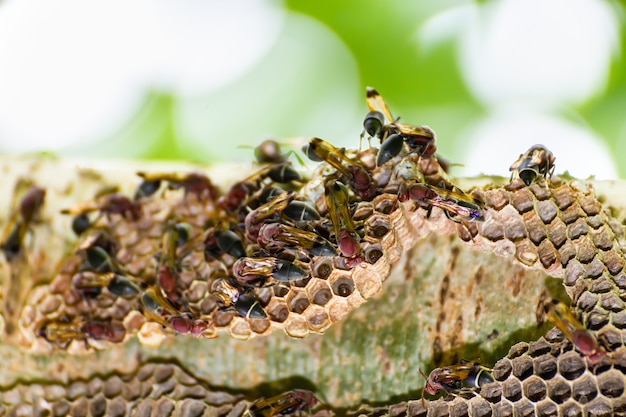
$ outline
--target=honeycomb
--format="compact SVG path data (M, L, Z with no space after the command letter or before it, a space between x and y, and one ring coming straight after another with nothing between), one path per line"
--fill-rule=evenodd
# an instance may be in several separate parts
M312 174L297 171L280 152L260 159L258 172L222 190L200 173L139 173L140 183L133 194L109 193L68 208L77 238L50 283L33 287L19 316L20 344L35 352L66 350L72 354L116 346L137 335L142 345L155 346L174 333L208 340L223 332L241 341L280 330L295 338L323 332L381 290L392 266L420 239L431 233L457 235L469 247L494 253L562 280L575 312L607 354L596 362L556 331L533 343L519 342L493 368L494 381L470 392L455 392L424 405L417 400L384 407L363 407L351 415L505 416L548 415L614 415L626 413L624 330L626 326L626 276L624 272L624 228L597 199L591 186L538 172L536 182L518 178L503 186L489 185L466 193L456 188L434 154L434 134L427 127L407 127L389 119L384 126L369 134L391 142L390 130L413 135L396 150L390 146L349 152L314 137L305 151L313 161L322 160ZM249 404L237 396L216 391L174 364L147 364L132 375L116 374L63 384L18 384L0 392L0 403L9 415L193 415L250 414ZM34 215L23 199L12 236L18 236ZM20 251L18 239L3 246L6 257Z

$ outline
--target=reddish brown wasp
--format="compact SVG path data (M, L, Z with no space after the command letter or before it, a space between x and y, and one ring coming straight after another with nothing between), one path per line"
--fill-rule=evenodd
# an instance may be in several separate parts
M568 307L563 303L557 300L553 300L544 304L544 308L547 315L548 320L553 323L574 346L579 352L587 357L591 366L599 361L608 353L599 344L597 338L573 315Z
M125 335L125 328L119 323L115 323L110 321L96 320L90 320L88 321L75 321L71 323L55 322L50 322L43 325L39 330L38 334L49 342L62 348L66 348L74 340L83 340L88 348L88 339L101 340L106 340L117 343L122 341Z
M84 294L95 296L99 295L102 289L106 288L114 295L124 298L131 298L138 294L140 290L137 284L127 277L113 272L104 272L82 271L73 276L72 281L73 288L80 291Z
M212 200L216 200L219 194L218 190L206 175L199 173L152 173L138 172L137 175L144 179L140 185L135 195L135 199L142 197L147 197L155 193L160 187L162 181L168 182L170 189L175 189L182 188L186 194L193 194L199 197L206 197Z
M307 146L303 150L312 160L321 161L325 161L346 178L346 182L354 191L358 195L365 200L370 200L375 196L376 188L376 184L364 166L360 162L345 155L343 150L338 149L328 142L318 138L312 138Z
M398 198L402 201L409 199L416 201L424 208L428 209L432 206L438 207L442 209L448 218L456 222L464 221L468 222L484 220L483 209L484 203L476 198L466 194L456 187L449 190L431 185L420 183L415 183L400 190Z
M319 401L311 391L300 389L295 389L273 397L260 399L251 404L243 415L250 417L274 417L278 415L288 415L306 409L314 407Z
M510 166L509 170L518 175L525 185L530 186L538 177L543 176L546 181L552 176L555 168L555 156L545 146L537 144L533 146L524 153L520 155L516 162L515 162Z
M190 313L177 310L167 298L163 296L162 290L152 287L148 287L143 293L141 297L145 317L160 324L164 327L169 328L178 333L186 334L190 334L197 337L214 337L214 333L210 330L213 326L213 322L199 319L194 321Z
M278 216L289 204L295 197L295 192L283 192L271 200L252 211L246 216L244 220L246 236L251 242L256 242L258 238L258 234L265 221Z
M298 183L302 181L300 174L288 163L268 165L247 178L232 185L224 196L219 199L219 205L228 212L233 212L240 208L258 191L262 189L264 184L268 178L272 181L279 184Z
M424 398L424 393L434 395L441 391L451 394L455 394L467 389L479 388L483 385L495 381L491 373L491 369L485 367L474 361L462 361L460 364L447 367L436 368L426 377L420 368L419 373L426 379L426 384L422 393L422 404L425 405Z
M394 119L387 105L382 97L375 89L368 87L367 90L366 102L370 111L366 116L363 123L365 131L372 137L378 137L381 141L381 147L378 154L377 161L377 165L380 166L399 154L403 148L403 144L406 143L410 150L425 158L429 158L433 156L436 151L434 132L428 126L416 126L405 124L397 123L397 119Z
M129 220L137 221L142 215L141 205L131 200L127 197L118 193L114 193L101 196L92 201L82 203L69 209L60 210L62 214L68 214L78 216L91 212L97 211L108 216L116 214L120 215Z
M46 191L39 187L32 185L24 192L17 209L18 210L14 210L8 222L4 232L0 246L8 260L13 259L21 250L27 232L31 224L41 209L44 203Z
M338 247L343 256L350 258L356 257L360 251L359 236L356 232L353 220L349 210L349 192L343 184L334 180L328 180L325 186L325 197L328 211L328 215L332 224L335 235L335 239Z
M331 256L336 255L336 251L332 244L318 234L314 232L304 230L281 223L270 223L262 226L259 232L258 243L263 247L271 250L289 246L303 249L310 254L314 256Z

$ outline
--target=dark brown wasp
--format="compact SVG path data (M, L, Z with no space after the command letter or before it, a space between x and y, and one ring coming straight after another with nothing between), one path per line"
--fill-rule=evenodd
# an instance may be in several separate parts
M495 382L490 369L483 366L479 363L475 361L461 361L460 364L447 367L436 368L426 377L420 368L419 373L426 379L426 384L422 393L422 404L425 405L424 398L424 393L434 395L441 391L445 391L448 394L455 394L469 389L470 393L472 389L479 388L485 384Z
M337 254L333 245L317 233L304 230L281 223L270 223L262 226L259 233L258 242L261 246L269 250L281 248L287 246L291 246L303 249L308 253L314 256L333 256Z
M513 172L513 175L517 174L526 186L530 186L538 177L543 176L546 181L552 176L555 168L555 156L545 146L537 144L533 146L524 153L520 155L518 159L510 166L509 170Z
M12 214L10 219L5 229L0 247L9 261L13 259L20 251L29 228L35 218L38 214L44 203L46 191L39 187L32 185L25 192L22 197L18 207Z
M101 196L92 201L82 203L72 208L61 210L61 214L67 214L77 216L82 216L88 213L96 211L107 216L116 215L120 215L126 219L134 221L138 220L142 215L141 205L131 200L127 197L118 193L112 193Z
M247 178L232 185L224 196L220 198L218 204L229 213L231 213L242 207L255 193L263 188L264 181L268 178L275 183L282 184L287 184L293 182L299 183L303 180L299 173L287 162L282 164L275 164L264 167L260 170Z
M82 322L75 321L71 323L55 322L49 322L43 325L39 330L38 335L44 338L50 343L65 349L74 340L83 340L88 348L88 339L101 340L105 340L117 343L121 342L124 338L125 334L125 328L119 323L102 320L90 320Z
M295 192L283 192L271 200L248 213L244 221L246 236L250 241L254 243L257 241L259 231L263 224L270 219L278 217L283 210L295 199Z
M282 259L272 257L254 258L245 257L237 260L232 266L233 275L239 284L244 285L249 285L256 282L260 282L264 285L268 284L273 285L277 281L281 283L288 283L299 280L308 278L310 274L308 270L298 261L293 262ZM269 279L274 279L274 283Z
M246 252L241 237L231 230L223 230L218 227L207 229L204 240L205 248L205 255L206 259L218 259L223 254L227 254L235 258L240 258L246 256Z
M144 315L146 319L154 321L162 325L163 327L171 329L178 333L185 334L190 334L196 337L213 337L213 333L211 330L214 324L210 321L202 320L194 320L190 313L177 310L167 298L163 294L161 290L153 287L148 287L143 293L141 297L141 301L144 308Z
M72 284L73 288L87 295L98 296L103 288L107 288L109 292L116 296L124 298L131 298L137 295L140 291L138 285L126 276L118 274L114 272L101 272L83 271L76 274L72 277Z
M352 217L349 211L349 193L345 186L341 183L335 180L328 180L325 186L325 198L329 217L333 227L336 242L339 249L343 256L350 258L356 257L360 251L359 236L356 232Z
M307 222L311 221L320 220L321 217L316 208L310 204L299 200L291 201L283 211L283 214L290 219L296 222Z
M312 138L309 143L303 150L309 158L315 161L325 161L346 178L348 184L358 196L365 200L370 200L376 195L376 184L365 167L358 161L345 155L344 149L338 149L328 142L318 138Z
M484 220L483 209L485 203L463 192L455 186L450 190L431 185L420 183L415 183L399 191L399 199L402 201L409 199L416 201L424 208L429 209L433 206L441 208L448 218L458 223L461 221L471 222Z
M396 156L400 153L405 142L410 150L425 158L429 158L433 156L436 151L434 132L428 126L416 126L405 124L397 123L397 119L394 119L387 105L382 97L374 88L367 87L366 103L370 111L366 116L363 123L365 131L372 137L378 137L381 141L381 146L377 158L377 166L382 165Z
M160 187L161 181L167 181L170 189L177 189L182 188L186 195L193 194L199 197L207 198L211 200L218 200L219 192L206 175L199 173L152 173L138 172L137 175L144 179L139 186L134 198L137 199L143 197L147 197L155 193Z
M244 414L244 416L251 417L274 417L278 415L288 415L306 409L314 407L319 401L311 391L300 389L295 389L279 395L268 398L262 398L251 404Z
M177 287L179 279L179 274L177 262L177 251L184 228L168 225L165 232L162 237L162 245L159 264L157 272L157 283L167 298L173 303L177 303L181 300L182 296Z
M236 285L231 284L225 278L217 278L212 285L212 294L214 294L220 304L220 310L225 311L233 311L245 318L258 319L263 319L267 318L267 314L252 291L248 289L243 290Z
M590 364L593 365L600 361L607 353L605 349L600 345L596 337L576 318L565 304L557 300L553 300L544 304L544 308L547 315L548 320L553 323L574 346L580 353L588 358Z

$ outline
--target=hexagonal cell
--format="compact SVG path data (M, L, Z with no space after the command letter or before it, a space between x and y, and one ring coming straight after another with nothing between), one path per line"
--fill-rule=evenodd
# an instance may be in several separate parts
M191 284L187 293L188 298L190 303L195 303L200 302L206 296L207 288L207 283L203 281L194 280Z
M288 318L289 314L289 310L285 302L275 299L270 302L266 308L267 313L269 318L273 321L279 323L283 323Z
M323 307L313 305L306 311L304 315L306 319L310 329L316 332L321 333L325 331L331 324L329 315Z
M333 323L335 323L343 319L350 312L351 308L345 299L341 298L334 298L326 307L329 313L330 318Z
M292 313L302 314L309 306L311 304L306 293L304 292L295 292L295 291L288 295L286 301L289 308Z
M351 295L354 291L355 287L354 281L347 275L341 275L334 277L330 281L331 288L334 294L341 297L347 297Z
M333 296L332 292L329 286L326 282L321 280L315 279L307 289L309 297L314 304L322 306L328 303L328 302Z
M586 375L572 382L572 397L577 401L583 404L589 402L594 399L597 395L598 391L594 378L589 375Z
M294 315L290 315L289 318L285 324L284 330L289 336L293 337L300 338L304 337L309 334L309 331L306 319L301 316Z
M388 214L392 212L396 208L397 204L397 196L390 194L382 194L374 198L373 202L375 210L380 213L384 214Z
M277 297L281 298L285 296L289 293L289 288L285 286L281 285L276 285L272 287L273 291L275 297Z
M558 365L559 373L564 377L569 380L573 380L577 378L585 372L586 367L585 360L577 352L571 351L561 355L558 361Z
M537 377L534 376L523 382L523 388L524 396L533 402L537 402L543 400L546 396L546 387L544 381Z
M375 245L369 245L364 248L364 253L365 259L368 263L375 264L384 254L381 246L377 244Z
M269 319L259 319L255 320L249 320L250 328L254 333L261 334L265 333L269 328L271 325L271 323Z
M389 231L391 227L390 222L388 216L382 215L377 214L369 218L366 225L366 233L370 236L379 239L385 236Z
M231 323L235 316L235 314L231 312L226 312L217 310L214 315L215 325L217 327L226 327Z
M566 401L571 398L571 388L570 384L561 376L557 375L552 380L547 381L548 395L550 398L558 404L564 403Z
M246 320L240 317L235 317L228 329L228 332L233 338L241 340L248 340L252 335L252 331L250 327L250 323Z
M312 263L311 268L313 276L317 278L324 279L328 278L334 269L333 261L332 257L319 257L314 259Z
M370 217L374 213L374 209L373 205L369 202L359 202L353 214L353 219L356 221L362 221Z
M378 293L382 288L381 276L377 272L368 269L360 268L356 268L352 276L354 283L360 294L364 299L368 299Z

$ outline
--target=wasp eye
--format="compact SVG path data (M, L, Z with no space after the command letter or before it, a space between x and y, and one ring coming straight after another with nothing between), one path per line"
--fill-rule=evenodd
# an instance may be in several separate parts
M88 215L85 213L82 214L77 216L73 219L72 224L72 229L77 236L79 236L85 232L90 226L90 221Z
M522 170L519 172L519 176L522 180L526 186L530 186L536 178L537 174L534 170L530 169L524 169L526 170Z
M377 166L381 166L387 162L391 159L399 154L403 147L404 139L401 135L397 134L393 134L386 139L382 144L379 150L377 158Z
M318 156L314 151L310 145L311 144L306 144L302 147L302 152L312 161L317 162L321 162L324 160Z
M161 184L161 180L152 180L154 181L143 180L139 186L134 196L135 201L136 200L143 197L148 197L152 195L157 192Z
M371 111L366 115L364 119L363 124L365 130L369 135L373 137L378 135L381 131L385 123L384 117L382 113L378 111Z

